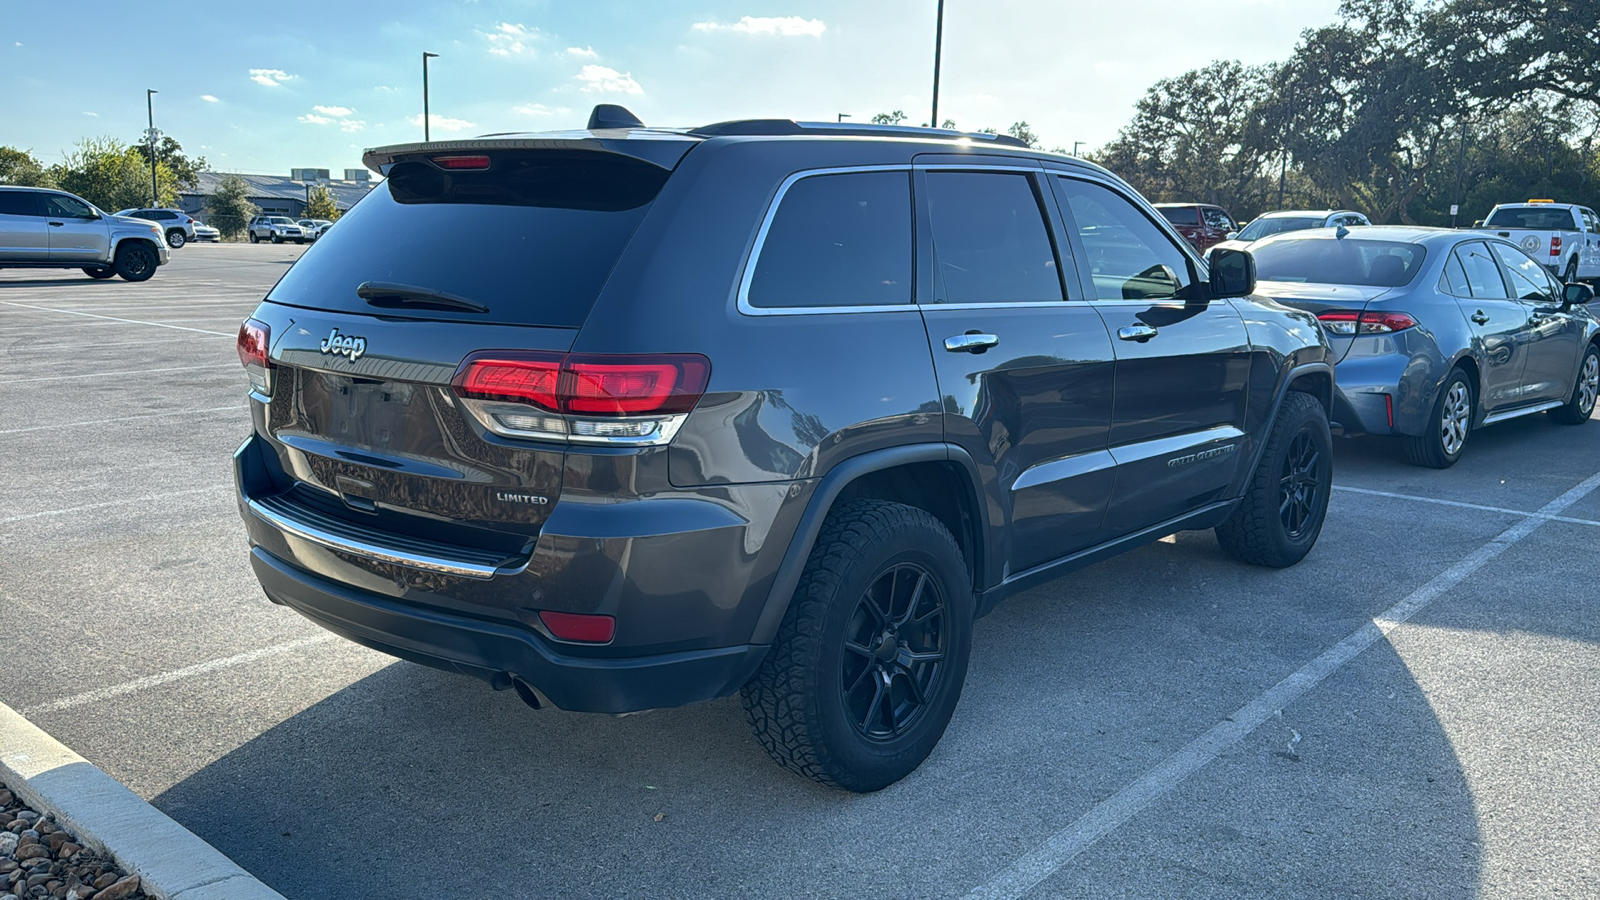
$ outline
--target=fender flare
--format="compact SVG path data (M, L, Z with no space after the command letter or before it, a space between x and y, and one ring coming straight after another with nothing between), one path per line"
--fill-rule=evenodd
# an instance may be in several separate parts
M770 644L778 630L827 516L841 492L852 482L867 474L914 463L933 462L954 462L966 469L969 477L964 488L977 517L975 541L978 559L972 561L975 577L982 577L981 562L988 558L992 540L992 529L985 517L986 505L982 501L978 468L969 453L958 446L942 443L928 443L882 449L852 457L837 464L824 475L812 493L780 564L750 640L751 644Z
M1262 433L1251 453L1250 464L1239 473L1234 496L1240 496L1259 465L1267 444L1267 436L1277 421L1282 405L1294 382L1307 375L1322 374L1327 375L1327 388L1318 392L1317 397L1331 417L1335 375L1333 364L1323 361L1315 361L1294 366L1286 372L1276 390L1270 417L1265 421Z

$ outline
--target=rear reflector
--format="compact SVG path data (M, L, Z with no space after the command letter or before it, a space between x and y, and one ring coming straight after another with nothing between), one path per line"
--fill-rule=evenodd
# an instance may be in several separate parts
M1350 336L1384 334L1401 331L1418 325L1416 320L1407 314L1396 312L1372 312L1331 311L1318 314L1319 319L1328 333L1339 336Z
M242 323L237 339L236 349L240 360L246 371L253 388L262 394L270 394L271 386L271 376L270 371L273 367L268 357L268 350L270 343L270 326L252 318L248 318Z
M613 639L615 631L615 618L607 615L579 614L545 611L540 611L539 618L554 637L562 640L595 643L607 643Z
M490 158L486 155L461 155L457 156L438 156L432 157L432 161L441 168L452 170L487 170L490 166Z

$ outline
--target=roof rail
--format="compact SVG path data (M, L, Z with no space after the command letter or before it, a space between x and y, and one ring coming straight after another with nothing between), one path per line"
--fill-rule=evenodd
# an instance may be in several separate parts
M727 136L797 136L803 135L877 137L916 137L955 141L960 140L983 141L999 145L1029 149L1028 143L1009 135L978 132L960 132L948 129L880 124L850 124L819 122L799 122L788 119L751 119L720 122L690 129L689 134L704 137Z

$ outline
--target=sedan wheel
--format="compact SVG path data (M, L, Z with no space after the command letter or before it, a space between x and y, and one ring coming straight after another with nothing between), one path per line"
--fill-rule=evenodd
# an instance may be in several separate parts
M1579 368L1579 372L1573 391L1566 404L1548 412L1552 419L1563 424L1581 424L1588 421L1594 411L1600 392L1600 349L1591 344L1587 347Z
M1460 368L1452 371L1435 403L1434 411L1423 434L1406 438L1405 453L1407 460L1413 464L1433 468L1448 468L1459 460L1472 429L1475 408L1473 387L1467 375Z
M175 249L182 248L186 242L186 237L182 231L175 230L167 233L167 242L170 248Z

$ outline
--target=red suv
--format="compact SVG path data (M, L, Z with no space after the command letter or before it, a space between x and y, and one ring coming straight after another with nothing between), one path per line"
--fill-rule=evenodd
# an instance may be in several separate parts
M1228 212L1219 206L1204 204L1180 203L1155 204L1155 207L1195 249L1203 254L1210 247L1227 239L1230 234L1238 231L1239 227Z

